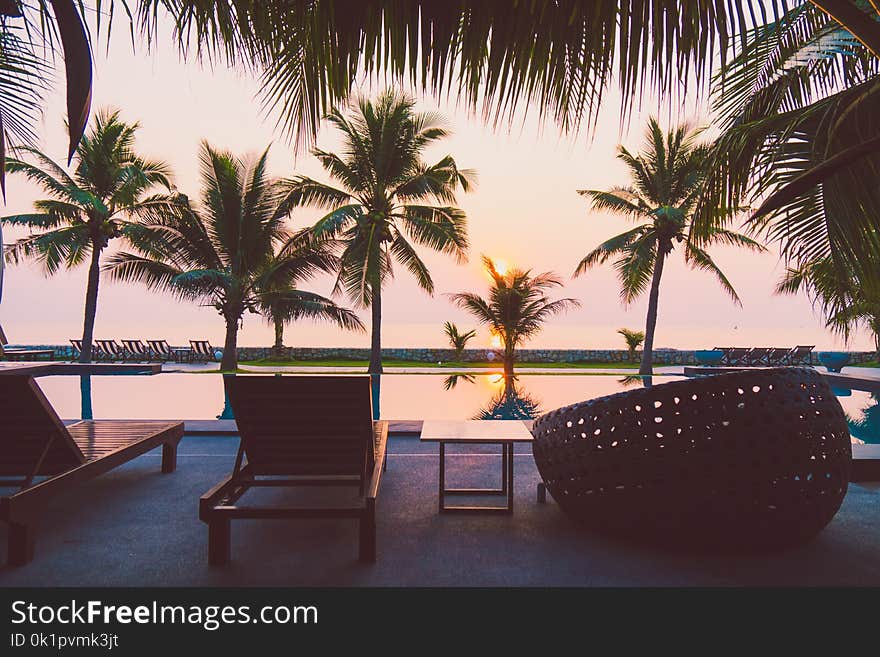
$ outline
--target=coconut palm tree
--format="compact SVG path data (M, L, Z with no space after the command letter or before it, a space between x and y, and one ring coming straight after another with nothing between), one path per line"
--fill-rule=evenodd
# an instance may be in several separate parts
M365 330L358 317L348 310L339 306L330 300L320 295L291 287L289 281L272 278L260 281L258 308L260 312L274 328L274 339L273 350L280 354L284 349L284 325L304 319L331 321L342 327L357 330ZM301 233L297 238L288 242L272 257L277 261L282 261L287 258L297 256L296 251L308 248L317 248L313 245L308 247L303 243L310 235ZM278 263L270 263L268 269L274 269Z
M145 159L134 150L134 141L139 124L122 122L117 111L104 110L98 113L94 126L76 147L76 164L71 175L40 150L27 147L19 149L32 160L7 159L6 171L16 174L20 173L41 186L50 197L33 202L35 212L1 217L0 221L6 225L30 228L32 232L6 249L6 259L15 263L32 258L39 261L48 275L56 274L61 268L73 268L89 260L80 362L90 362L93 332L97 309L102 254L112 240L120 238L148 253L152 248L151 237L143 228L143 220L165 216L174 211L177 197L166 193L148 194L160 187L171 190L169 167L164 162Z
M880 260L880 188L875 184L880 160L880 56L860 39L854 22L845 30L838 20L844 16L824 5L849 6L855 17L861 15L868 29L880 34L880 22L870 20L864 11L877 13L878 3L845 2L821 3L826 12L810 3L793 3L778 17L743 33L743 49L720 70L713 91L713 107L722 131L712 151L711 175L695 221L699 224L713 223L715 207L745 203L758 206L747 225L779 245L786 260L796 269L818 259L832 258L837 268L857 275L862 286L875 288L870 294L880 296L880 276L873 264Z
M285 227L283 211L277 202L276 184L265 175L268 150L254 161L246 161L218 150L203 141L200 153L202 188L201 202L197 208L188 204L172 217L158 217L145 228L163 247L154 251L118 252L109 259L106 269L115 280L143 283L153 289L168 291L182 299L199 301L212 305L224 319L226 330L221 370L234 371L237 367L237 345L238 333L245 311L256 312L276 302L284 305L290 318L306 316L328 319L345 329L364 329L356 315L315 294L300 291L296 286L316 273L329 271L338 265L330 240L317 240L303 231L292 235Z
M343 136L343 150L341 156L315 148L312 152L340 187L333 186L302 176L282 182L284 209L307 205L330 211L311 228L317 239L333 239L341 245L340 263L335 291L344 291L354 302L371 308L372 329L369 373L382 372L381 348L382 288L392 275L394 261L406 268L426 293L433 294L434 285L430 272L415 250L418 245L450 255L460 262L465 261L468 245L465 212L454 205L459 187L466 192L474 185L475 172L459 169L453 157L447 155L431 166L421 160L426 147L450 134L439 115L414 113L414 100L390 89L373 101L362 97L348 116L335 109L326 118Z
M476 330L472 330L462 333L454 323L447 321L444 325L444 331L454 352L454 359L459 361L468 342L476 336Z
M645 339L645 333L641 331L638 331L625 328L621 328L616 332L623 337L627 345L628 351L628 358L630 362L635 361L636 351Z
M787 267L785 272L776 289L777 294L795 294L804 290L824 315L827 328L848 340L856 328L865 328L872 334L877 359L880 360L880 299L876 294L877 288L871 285L863 285L857 276L850 272L840 269L837 263L830 255L812 260L795 267Z
M652 353L658 310L659 288L665 261L678 243L683 245L685 260L692 267L714 274L724 290L739 305L740 300L732 285L705 249L710 244L729 244L760 251L764 248L753 239L714 224L701 231L693 230L692 215L703 191L707 170L708 147L697 142L701 131L684 124L664 134L656 119L650 118L646 133L646 145L642 153L635 156L622 146L618 146L618 157L629 169L632 181L631 186L613 188L609 191L579 190L579 194L591 198L593 210L608 211L625 216L637 222L635 227L606 241L585 256L577 266L573 276L579 276L595 265L604 263L613 258L621 285L621 299L628 304L650 287L643 353L639 372L643 375L652 374Z
M637 3L620 0L537 0L515 3L466 0L455 2L378 0L368 3L348 3L343 13L332 0L291 3L286 0L268 0L258 3L207 3L200 0L140 0L134 21L150 41L158 38L159 12L170 12L181 52L199 51L232 62L247 61L263 71L264 103L278 110L283 126L303 138L316 135L322 112L347 98L359 80L359 71L383 72L399 83L416 81L429 93L457 95L470 109L479 109L497 123L506 122L514 111L535 106L542 115L554 119L564 131L573 131L596 116L608 86L617 78L623 95L622 116L649 83L661 93L685 89L685 82L707 83L714 61L723 60L742 47L750 27L780 19L791 6L815 5L849 29L876 56L880 55L880 27L876 2L822 0L781 2L777 0L677 0L649 0Z
M484 299L477 294L464 292L447 295L457 306L467 311L502 340L504 373L509 379L513 376L516 348L539 332L548 318L580 305L578 300L571 298L552 300L545 294L548 289L562 286L561 280L550 271L532 276L530 270L509 269L503 274L499 273L490 257L483 255L482 261L492 280L488 298Z
M508 125L514 113L534 108L569 134L593 124L611 83L620 84L622 121L648 84L661 95L706 91L709 84L720 99L717 109L726 131L717 149L713 193L698 213L698 221L717 222L717 208L737 207L747 195L762 202L756 224L771 224L783 246L798 248L804 241L858 267L864 253L880 255L880 239L862 239L876 231L880 197L872 183L880 160L878 68L880 64L880 5L874 0L751 0L629 1L535 0L525 3L457 2L379 0L347 6L343 13L332 0L293 4L282 0L219 6L195 0L141 1L133 22L153 41L160 11L170 12L182 53L196 46L201 53L233 62L246 61L263 71L263 100L301 145L317 134L322 112L349 97L361 71L386 74L396 83L418 84L429 93L452 95L497 125ZM809 230L825 223L834 248L818 242L825 230ZM713 79L714 61L723 63Z

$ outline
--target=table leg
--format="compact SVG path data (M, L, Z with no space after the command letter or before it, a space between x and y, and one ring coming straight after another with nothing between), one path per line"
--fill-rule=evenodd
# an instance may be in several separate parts
M507 446L507 457L508 461L507 474L508 478L506 482L508 501L508 512L513 514L514 486L514 444L510 442Z
M445 474L445 442L439 442L439 511L444 512Z
M501 495L508 495L508 473L507 452L512 446L502 442L502 476Z

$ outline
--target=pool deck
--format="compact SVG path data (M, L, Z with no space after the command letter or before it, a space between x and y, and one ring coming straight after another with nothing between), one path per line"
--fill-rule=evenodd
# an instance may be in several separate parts
M55 375L109 375L120 374L141 375L145 374L150 375L162 373L162 365L158 363L85 363L50 361L42 362L0 361L0 375L28 375L37 377Z
M880 484L852 485L838 515L816 539L806 545L778 553L743 555L669 551L616 540L592 533L571 522L552 501L540 505L534 496L538 475L528 447L516 448L515 513L511 516L462 516L437 514L438 447L410 438L391 438L388 470L383 477L378 504L378 562L372 566L357 563L357 524L351 520L277 521L241 521L233 524L233 563L217 570L206 566L207 530L197 517L198 497L227 474L231 468L238 441L207 436L185 438L180 446L178 472L168 475L159 474L160 451L149 453L53 501L38 534L36 560L22 568L0 567L0 586L199 586L281 585L314 586L722 586L880 585ZM482 452L449 459L451 485L487 485L498 468L497 458ZM255 492L285 500L297 490ZM0 524L0 556L5 557L6 527Z

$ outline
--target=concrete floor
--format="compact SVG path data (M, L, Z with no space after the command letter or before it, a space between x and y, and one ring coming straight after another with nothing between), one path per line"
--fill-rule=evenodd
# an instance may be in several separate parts
M378 510L378 563L369 566L357 563L357 530L355 521L241 521L233 524L233 564L217 570L206 566L207 529L197 518L198 496L230 471L238 439L226 437L186 437L181 444L178 472L168 475L159 474L159 452L150 453L54 501L39 532L36 559L24 568L0 567L0 586L212 586L237 585L396 586L554 586L880 585L880 486L853 484L840 512L826 530L810 544L780 553L745 556L725 556L671 552L617 541L593 534L571 523L552 502L539 505L534 498L538 476L528 448L516 457L516 510L512 516L440 516L437 512L437 446L423 445L413 438L392 438L388 470L383 478ZM451 485L489 485L499 460L478 453L450 461ZM5 563L6 527L0 524L0 555ZM283 498L295 492L259 492Z

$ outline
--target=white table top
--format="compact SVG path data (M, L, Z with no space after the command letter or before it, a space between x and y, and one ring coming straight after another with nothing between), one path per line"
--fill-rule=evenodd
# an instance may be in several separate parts
M474 420L466 421L424 420L420 441L468 443L466 442L482 443L532 442L533 438L532 434L521 420Z

